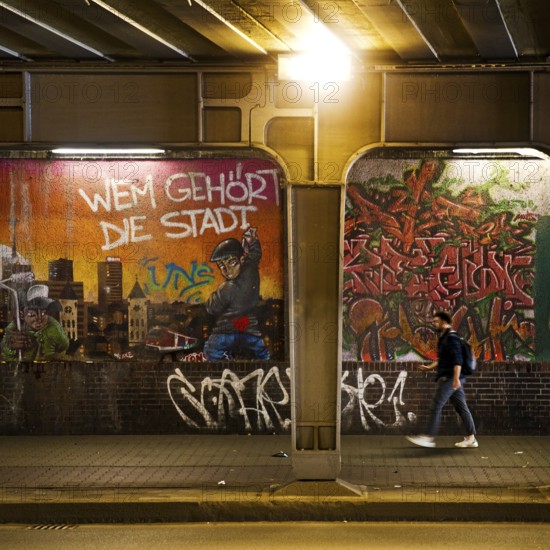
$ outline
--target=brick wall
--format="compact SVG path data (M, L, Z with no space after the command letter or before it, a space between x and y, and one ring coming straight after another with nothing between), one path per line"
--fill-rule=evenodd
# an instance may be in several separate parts
M284 433L289 431L290 401L287 367L284 363L139 363L74 363L0 364L0 434L172 434L209 432L224 433Z
M4 363L0 365L0 434L170 434L193 433L290 433L290 384L288 364L251 362L233 363L75 363L16 364ZM345 362L343 366L342 397L342 433L347 434L391 434L421 431L426 423L429 404L434 389L433 374L419 371L416 363L365 363ZM466 385L466 394L480 434L511 434L550 435L550 363L482 363ZM459 434L460 429L456 415L449 404L442 417L441 434Z
M433 373L418 371L418 363L365 363L345 362L343 366L342 423L342 432L351 434L370 433L399 433L413 431L423 431L427 422L430 402L435 388ZM502 363L494 362L478 364L478 371L468 379L465 385L466 396L479 433L499 435L509 434L550 435L550 363ZM451 404L445 406L439 434L460 434L461 426Z

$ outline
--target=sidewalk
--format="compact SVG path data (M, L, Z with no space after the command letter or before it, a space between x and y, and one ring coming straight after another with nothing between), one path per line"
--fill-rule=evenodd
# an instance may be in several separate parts
M171 436L24 436L0 437L0 522L48 523L198 521L280 521L284 520L351 521L379 520L546 521L550 518L550 437L480 436L478 449L455 449L455 437L439 437L437 449L417 448L400 436L342 436L342 482L296 482L292 473L290 436L175 435ZM361 495L347 493L345 484L359 486ZM276 456L282 451L290 456Z

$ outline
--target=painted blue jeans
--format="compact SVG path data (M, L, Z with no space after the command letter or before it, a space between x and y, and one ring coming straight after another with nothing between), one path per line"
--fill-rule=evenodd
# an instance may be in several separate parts
M207 361L216 361L231 358L233 350L248 350L254 353L255 359L269 360L270 356L268 349L266 348L262 337L246 333L214 333L209 337L204 346L203 351Z
M452 377L442 377L437 380L436 387L436 391L430 407L430 417L426 433L431 436L435 436L438 432L443 406L450 400L463 422L467 435L476 435L476 430L474 422L466 401L463 386L465 379L461 377L461 386L456 391L453 387L453 381Z

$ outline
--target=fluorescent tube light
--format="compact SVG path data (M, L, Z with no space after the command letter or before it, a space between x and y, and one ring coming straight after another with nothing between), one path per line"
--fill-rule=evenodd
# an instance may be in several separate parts
M509 153L516 154L521 156L538 158L544 160L549 160L550 158L548 155L534 148L518 147L520 148L465 148L453 149L453 153L460 154L503 154Z
M84 155L146 155L161 154L165 153L165 150L153 148L58 148L52 150L52 153L60 155L71 155L75 156Z

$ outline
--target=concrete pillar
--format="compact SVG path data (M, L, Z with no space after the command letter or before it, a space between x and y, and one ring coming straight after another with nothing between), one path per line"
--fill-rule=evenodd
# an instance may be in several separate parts
M292 462L297 480L336 480L341 470L340 432L340 407L342 298L342 256L343 202L344 188L339 186L296 186L290 187L288 206L290 252L289 271L290 355L292 374Z

